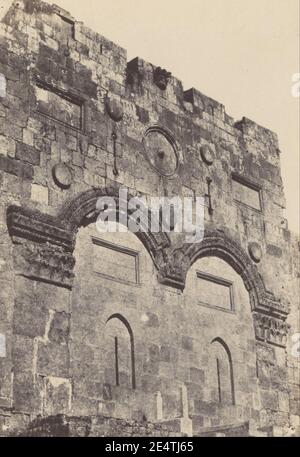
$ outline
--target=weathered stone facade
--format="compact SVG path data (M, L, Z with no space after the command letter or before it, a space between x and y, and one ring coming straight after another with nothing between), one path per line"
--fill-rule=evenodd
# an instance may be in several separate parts
M21 0L14 2L0 25L0 203L1 207L0 228L0 434L85 435L230 435L300 435L299 361L292 337L299 329L299 242L289 231L282 213L285 205L280 169L280 152L276 135L246 118L236 123L225 111L224 106L194 89L184 91L181 83L168 72L137 58L128 63L123 49L87 28L58 7L34 0ZM120 209L118 188L125 185L132 196L209 196L205 216L205 237L201 243L188 244L180 233L121 233L101 235L95 230L97 198L111 195ZM110 346L113 338L119 346L121 360L116 381L116 347ZM213 306L215 292L221 301L223 306Z

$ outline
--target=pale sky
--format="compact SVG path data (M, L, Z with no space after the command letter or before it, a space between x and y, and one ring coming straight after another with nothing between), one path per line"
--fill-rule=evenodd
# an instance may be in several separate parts
M77 20L82 21L89 27L127 49L128 61L137 56L156 65L162 66L182 81L185 90L193 87L224 104L228 114L238 120L245 116L278 133L280 143L282 172L287 202L287 215L290 230L299 231L299 98L293 97L291 91L293 74L299 73L299 0L155 0L56 0L56 4L69 11ZM0 4L8 0L0 0Z

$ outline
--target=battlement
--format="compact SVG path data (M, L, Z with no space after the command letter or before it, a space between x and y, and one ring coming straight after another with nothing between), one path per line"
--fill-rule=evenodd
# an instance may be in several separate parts
M181 81L166 70L145 61L138 57L129 62L126 61L127 53L125 49L107 39L99 33L92 30L74 18L69 12L54 4L50 4L37 0L15 0L2 19L2 22L10 27L3 31L4 35L18 31L26 33L26 28L30 33L30 27L38 28L41 42L51 43L55 32L59 26L55 18L61 18L69 30L68 43L77 42L79 48L85 47L85 55L96 62L103 60L109 56L115 59L120 59L117 71L118 75L128 80L128 73L132 78L132 73L139 73L139 83L150 89L156 86L161 90L156 91L156 96L166 98L176 103L185 111L199 115L199 111L222 121L232 128L232 133L238 134L234 129L241 131L243 135L262 140L278 149L278 139L275 133L244 117L242 120L236 121L226 113L225 106L194 88L185 90ZM26 46L27 39L19 41L20 46ZM51 28L56 21L56 27ZM158 78L161 83L156 84ZM172 95L176 94L176 100ZM100 55L105 56L101 59Z

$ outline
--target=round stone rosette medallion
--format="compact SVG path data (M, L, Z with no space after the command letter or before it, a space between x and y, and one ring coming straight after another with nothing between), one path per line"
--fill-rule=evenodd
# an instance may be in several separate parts
M53 167L53 177L56 184L56 185L62 189L67 189L71 186L72 180L72 174L71 170L66 164L62 163L58 164Z
M111 119L115 121L116 122L120 122L123 118L124 113L123 111L123 107L121 101L111 96L107 96L105 100L105 102L106 110Z
M201 145L200 151L201 157L204 163L210 166L213 164L215 157L214 158L214 153L210 145L203 145L202 147Z
M146 157L154 170L161 175L167 177L171 177L176 173L179 164L178 153L175 141L170 133L165 130L158 127L153 127L148 129L145 135L143 143Z
M259 244L254 242L250 243L249 242L248 249L251 259L256 263L258 263L261 261L262 257L262 250Z

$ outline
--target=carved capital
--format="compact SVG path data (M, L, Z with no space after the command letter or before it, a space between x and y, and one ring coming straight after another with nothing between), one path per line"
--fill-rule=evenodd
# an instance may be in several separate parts
M72 254L66 251L61 247L49 243L41 244L28 241L23 241L22 243L15 245L14 252L14 265L16 273L31 279L36 279L68 288L72 288L74 276L73 269L75 264L75 260Z
M72 254L73 250L73 242L72 235L61 223L57 218L24 208L12 206L7 210L7 219L8 229L14 245L14 264L16 273L32 279L36 279L58 285L67 288L71 288L74 276L73 271L75 260Z
M185 279L183 275L182 274L182 270L180 267L172 266L168 263L164 263L163 266L161 263L159 270L158 279L161 284L167 285L183 291L185 287Z
M167 285L174 287L180 290L184 290L185 286L186 274L189 264L189 259L180 248L173 251L169 249L164 251L164 258L160 261L159 274L158 278L161 283Z
M256 339L262 341L281 347L285 347L286 345L289 326L286 322L273 316L272 316L256 312L253 313L254 325Z

